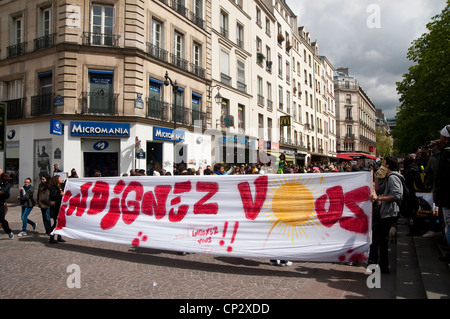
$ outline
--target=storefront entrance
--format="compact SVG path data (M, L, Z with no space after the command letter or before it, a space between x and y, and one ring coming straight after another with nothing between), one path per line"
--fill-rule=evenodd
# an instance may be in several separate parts
M119 161L118 153L96 152L84 152L84 171L85 177L94 177L96 173L100 173L102 177L119 176L119 171L118 167Z
M161 171L162 167L163 167L162 163L163 155L163 151L162 149L163 143L154 143L148 142L147 145L147 170L153 172L154 170Z

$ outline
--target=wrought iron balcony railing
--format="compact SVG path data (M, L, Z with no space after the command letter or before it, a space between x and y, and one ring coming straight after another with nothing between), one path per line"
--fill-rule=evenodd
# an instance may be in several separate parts
M117 99L119 94L117 93L107 93L102 90L98 91L92 92L82 92L82 114L90 114L113 115L118 115L118 103Z

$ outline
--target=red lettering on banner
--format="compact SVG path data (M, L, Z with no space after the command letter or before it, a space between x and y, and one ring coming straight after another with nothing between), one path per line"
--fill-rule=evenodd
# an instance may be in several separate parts
M180 205L176 213L174 208L171 208L169 212L169 221L174 222L178 222L182 220L185 216L186 215L189 208L189 206L187 205ZM185 182L175 183L174 192L174 194L186 193L191 191L191 183L192 182L189 181ZM181 201L181 197L177 197L173 199L172 198L171 205L176 205L180 203Z
M143 185L138 182L131 182L124 191L122 197L121 203L122 213L122 219L125 224L131 224L138 217L140 210L140 202L143 196ZM127 196L134 191L135 195L135 200L131 200L127 201ZM130 211L128 207L133 207Z
M197 192L209 192L194 205L194 214L218 214L218 203L211 203L205 204L206 200L207 201L217 193L219 188L218 183L208 182L198 182L196 186Z
M323 195L316 200L315 205L315 210L320 221L324 226L329 228L335 224L339 219L343 211L344 198L343 197L343 191L341 186L336 186L326 190L326 194ZM325 210L325 205L328 199L329 207L328 211Z
M89 189L92 185L92 183L87 183L83 185L82 185L80 189L81 193L71 197L72 195L70 191L64 194L64 201L70 200L69 201L69 207L66 212L67 216L70 216L76 209L76 216L82 216L84 213L86 209L86 203L88 196L88 191Z
M355 202L362 202L370 200L370 187L365 186L346 193L344 199L344 204L348 207L350 211L354 213L356 218L350 217L342 217L340 220L340 226L344 229L354 232L359 233L367 233L369 225L367 216L361 208Z
M110 200L109 210L107 213L102 219L100 223L101 228L105 230L111 228L115 226L120 217L121 212L120 209L120 198L116 197ZM118 195L122 192L126 185L124 181L123 180L119 180L113 189L114 194Z
M94 194L94 195L90 203L90 209L88 210L88 214L92 215L93 214L97 214L103 211L106 207L108 202L109 196L109 184L105 182L99 181L97 181L94 186L92 190ZM124 183L123 181L119 181L118 184L121 182Z
M156 186L154 190L155 196L152 191L146 192L144 195L142 203L142 212L147 215L151 215L155 214L155 218L158 220L162 218L166 215L166 203L168 195L172 188L171 186Z
M341 186L336 186L326 190L326 193L317 199L315 203L315 210L320 221L325 227L331 227L339 221L339 224L342 228L352 232L365 234L368 230L369 225L367 216L363 210L355 203L369 200L370 196L370 188L366 186L351 191L344 194ZM342 217L344 205L352 212L355 214L355 217ZM329 206L328 211L324 208L328 200Z
M245 182L238 184L238 187L243 205L246 218L251 220L255 220L259 213L266 199L268 184L268 176L262 176L257 178L254 182L256 190L255 201L253 201L249 183Z

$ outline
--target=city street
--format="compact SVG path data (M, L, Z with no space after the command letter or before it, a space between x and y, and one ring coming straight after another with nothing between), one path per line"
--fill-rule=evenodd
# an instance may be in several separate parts
M145 298L158 299L302 299L369 299L370 291L366 283L368 276L365 266L352 266L341 264L296 262L290 267L272 266L268 260L234 258L211 255L191 254L181 255L176 252L159 251L101 242L84 241L65 238L66 243L50 244L44 232L40 209L35 207L28 218L38 223L36 232L29 225L27 236L21 237L17 236L21 228L20 206L11 205L8 210L7 219L16 236L11 241L2 229L0 233L0 252L1 256L0 291L2 298L77 299L108 299L112 298L141 299Z

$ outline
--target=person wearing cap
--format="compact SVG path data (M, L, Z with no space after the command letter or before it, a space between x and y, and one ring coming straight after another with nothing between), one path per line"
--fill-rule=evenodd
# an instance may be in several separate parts
M450 244L450 173L450 125L446 125L440 132L440 138L442 145L440 157L437 171L435 189L435 203L442 211L442 215L444 223L444 228L445 238L447 242L447 245ZM447 255L439 259L450 264L450 253L447 253Z

